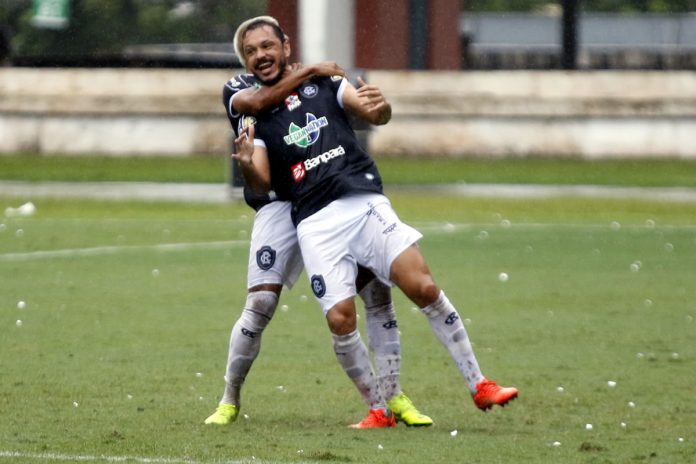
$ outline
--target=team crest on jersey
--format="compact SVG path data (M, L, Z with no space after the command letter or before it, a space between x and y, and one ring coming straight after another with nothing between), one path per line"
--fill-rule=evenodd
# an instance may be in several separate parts
M265 271L270 269L274 265L276 257L276 251L268 246L264 246L258 250L256 254L256 258L257 264L259 268Z
M301 106L301 102L297 93L292 93L292 94L288 96L285 100L285 104L288 110L292 111L300 106Z
M315 97L318 93L319 90L317 85L312 83L310 83L306 85L300 90L303 95L307 98L311 98Z
M313 113L306 113L306 125L303 127L297 126L294 122L290 124L288 131L288 135L284 136L284 140L287 145L291 145L293 144L303 148L307 147L315 143L318 139L320 134L321 128L328 126L328 119L324 116L317 118Z
M311 284L312 290L316 297L319 298L323 297L325 295L326 291L325 283L323 277L320 275L313 275L311 279Z
M229 82L230 82L231 87L235 88L240 86L241 84L235 77L231 78Z

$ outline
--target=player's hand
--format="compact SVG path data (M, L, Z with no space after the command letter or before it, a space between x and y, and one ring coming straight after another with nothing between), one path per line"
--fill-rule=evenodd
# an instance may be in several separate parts
M345 77L346 73L344 69L335 62L331 61L327 61L313 65L314 75L323 77L340 76Z
M231 157L239 162L243 166L252 166L252 159L254 151L254 125L250 125L240 133L239 137L234 140L236 152L232 154Z
M305 65L301 63L292 63L288 65L287 65L285 70L283 76L284 77L302 70L305 68Z
M361 104L368 112L375 112L380 110L388 105L388 103L381 91L377 86L368 84L359 76L357 79L358 88L357 86L357 94Z

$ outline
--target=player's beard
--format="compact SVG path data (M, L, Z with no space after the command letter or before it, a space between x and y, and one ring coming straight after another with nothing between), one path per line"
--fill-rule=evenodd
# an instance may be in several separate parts
M279 64L278 69L278 73L273 79L265 80L255 72L256 77L266 86L272 86L276 84L283 76L287 67L287 60L284 55L279 58L278 63Z

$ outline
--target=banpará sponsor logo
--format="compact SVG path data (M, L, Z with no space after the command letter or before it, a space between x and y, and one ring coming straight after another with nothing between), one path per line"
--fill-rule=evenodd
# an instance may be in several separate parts
M308 159L303 162L306 170L309 171L317 166L322 163L327 163L331 160L338 157L345 155L345 150L340 144L339 146L321 154L315 157Z
M308 171L313 169L322 163L327 163L333 159L345 155L345 149L340 145L315 157L303 161L296 164L291 167L292 175L296 182L299 182L305 176Z

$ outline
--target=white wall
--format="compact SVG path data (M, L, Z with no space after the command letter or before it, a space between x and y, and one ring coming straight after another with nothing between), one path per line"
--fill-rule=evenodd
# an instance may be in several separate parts
M382 154L423 156L433 153L454 156L578 156L586 158L627 157L639 158L654 157L696 158L696 72L550 72L517 71L513 72L370 72L370 81L384 89L393 106L394 119L391 123L376 130L371 137L371 145Z
M441 72L371 71L367 79L381 87L393 106L393 120L370 133L370 149L378 156L575 156L587 158L629 157L674 157L696 159L696 73L682 72ZM50 69L0 68L0 154L25 151L49 153L186 156L193 154L228 152L230 130L221 100L222 84L237 71L214 70Z
M300 60L305 63L314 63L330 60L339 63L346 68L354 67L354 16L353 0L299 0L299 27L301 38Z

